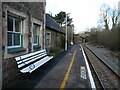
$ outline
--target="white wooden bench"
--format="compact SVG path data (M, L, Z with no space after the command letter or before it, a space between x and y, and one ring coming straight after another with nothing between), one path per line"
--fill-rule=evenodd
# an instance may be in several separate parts
M52 56L47 56L47 53L45 49L43 50L42 50L31 53L16 57L15 57L18 67L20 70L20 72L24 73L28 72L31 73L32 72L42 65L54 57Z

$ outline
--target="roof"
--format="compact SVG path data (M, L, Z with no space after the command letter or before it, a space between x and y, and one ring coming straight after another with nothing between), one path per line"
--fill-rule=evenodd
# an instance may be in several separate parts
M46 15L46 27L50 28L58 32L60 32L64 33L64 32L57 22L50 16L47 14Z

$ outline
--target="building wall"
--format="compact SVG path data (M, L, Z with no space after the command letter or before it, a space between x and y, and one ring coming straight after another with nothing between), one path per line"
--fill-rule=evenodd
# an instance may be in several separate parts
M71 26L67 26L67 39L68 45L72 44L70 43L73 42L73 36L74 32L73 31L73 27ZM66 27L63 27L64 32L66 32Z
M47 28L46 29L46 33L49 32L51 33L51 45L47 45L46 43L46 48L48 52L52 49L58 48L62 48L62 43L64 43L62 40L62 39L64 36L65 35L59 32L55 32L57 31ZM47 37L47 36L46 35L46 37ZM46 42L47 44L47 41Z
M51 40L50 45L47 45L47 38L46 41L46 48L48 52L48 54L50 50L56 46L56 32L55 32L48 28L46 28L46 38L47 36L48 31L50 34L51 32L51 38L50 42ZM54 39L54 37L55 37L55 38Z
M68 26L68 42L70 46L70 42L73 42L73 27L72 26Z
M79 42L80 41L80 37L79 34L74 34L74 42L75 44Z
M2 2L0 2L0 90L1 90L2 86Z
M10 80L14 78L18 75L20 74L19 69L17 67L16 60L15 62L15 57L21 55L31 52L33 52L37 50L43 49L43 36L44 30L43 32L44 22L45 6L43 5L46 5L42 2L37 3L25 2L27 3L23 2L18 2L20 3L16 2L13 2L9 3L2 3L3 6L2 11L3 16L2 18L3 24L2 22L3 26L3 41L2 39L3 45L4 54L3 58L4 58L2 65L3 71L3 83L4 83L3 85L7 83ZM7 32L8 28L7 23L7 16L9 13L14 16L15 14L18 18L22 18L23 22L23 26L22 30L23 29L22 33L23 39L22 37L23 42L22 44L24 49L18 52L18 51L10 53L9 52L7 46ZM37 47L37 48L33 46L33 26L35 22L36 24L40 25L39 32L39 40L38 38L39 42L39 47Z
M7 3L5 2L2 4L5 4L12 8L16 9L18 11L28 14L30 13L32 17L36 18L36 19L41 21L45 20L43 19L45 11L44 8L44 3L42 2L33 2L35 3L31 2L27 3L29 2L11 2Z

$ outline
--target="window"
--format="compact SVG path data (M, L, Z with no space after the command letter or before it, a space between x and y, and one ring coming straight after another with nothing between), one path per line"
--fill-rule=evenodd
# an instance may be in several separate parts
M47 32L47 33L46 37L47 35L46 40L46 44L50 46L51 44L51 33L49 32Z
M21 38L22 32L21 34L22 28L22 20L11 16L8 16L7 19L7 24L8 28L7 35L7 44L8 48L14 48L21 47Z
M39 34L40 26L36 24L33 24L33 45L39 45L39 36L40 32Z

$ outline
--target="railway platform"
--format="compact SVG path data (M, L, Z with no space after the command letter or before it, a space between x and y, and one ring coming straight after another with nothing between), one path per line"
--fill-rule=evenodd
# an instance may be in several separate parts
M81 45L79 44L74 44L69 50L65 52L63 52L55 58L41 67L37 69L37 70L30 74L28 74L21 76L12 82L10 85L9 85L5 87L12 88L33 88L31 89L38 88L51 88L64 89L68 88L87 89L89 90L94 89L94 90L96 89L94 81L88 64L85 54Z

